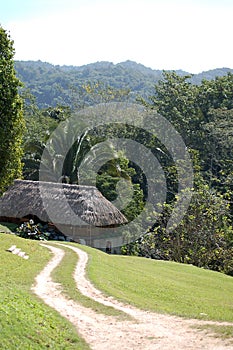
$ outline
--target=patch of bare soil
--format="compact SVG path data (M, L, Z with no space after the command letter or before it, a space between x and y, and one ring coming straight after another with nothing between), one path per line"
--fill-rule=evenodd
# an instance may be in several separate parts
M154 350L158 349L165 350L180 350L185 349L195 350L202 349L216 350L233 349L233 347L222 340L206 335L206 334L191 327L195 324L204 324L204 321L192 320L188 320L173 316L159 314L140 310L130 305L123 304L111 297L106 296L100 291L95 288L85 276L85 269L88 259L88 255L83 251L78 248L69 246L69 248L73 250L78 254L79 258L74 275L77 286L81 293L98 302L118 309L132 316L135 320L127 320L121 321L113 316L109 316L97 313L90 308L86 308L70 299L64 297L60 285L52 281L51 277L51 273L60 263L65 253L62 249L45 244L43 245L48 248L53 252L54 256L37 277L32 290L50 306L55 309L63 316L69 320L76 327L79 334L83 337L93 350L143 350Z

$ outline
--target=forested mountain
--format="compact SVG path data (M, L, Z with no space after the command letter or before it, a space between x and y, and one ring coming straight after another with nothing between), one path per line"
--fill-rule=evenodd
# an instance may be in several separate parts
M154 93L154 86L162 76L162 70L154 70L132 61L127 61L116 64L109 62L98 62L82 66L55 66L51 64L39 61L15 61L15 68L19 78L36 98L36 102L40 108L45 108L50 106L63 105L74 106L74 101L79 99L82 94L82 86L88 83L92 83L101 82L105 87L109 86L115 89L124 90L130 89L129 97L132 101L139 95L145 98ZM233 72L233 69L223 68L209 71L194 75L191 79L192 83L197 84L201 83L202 79L212 80L217 76L222 76L229 72ZM182 76L190 73L180 70L175 72Z

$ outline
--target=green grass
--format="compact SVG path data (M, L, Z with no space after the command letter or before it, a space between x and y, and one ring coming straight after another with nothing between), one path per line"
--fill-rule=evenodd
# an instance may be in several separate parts
M194 327L202 331L204 330L205 331L209 334L210 333L215 337L220 338L224 340L229 340L229 344L233 345L233 326L227 325L218 325L209 324L205 325L197 325Z
M17 224L4 222L0 222L0 233L10 233L15 230L18 226Z
M87 272L89 277L97 287L107 294L143 309L164 313L173 314L189 318L233 322L233 278L229 276L219 273L198 268L191 265L181 264L173 262L152 260L143 258L111 255L108 255L100 251L84 246L79 247L89 254L89 262Z
M30 288L34 282L34 278L44 267L51 257L50 253L47 249L40 246L38 241L27 240L8 234L0 234L0 319L1 349L38 350L49 348L54 350L61 349L68 349L80 350L89 349L85 342L79 337L76 331L70 323L59 315L58 313L47 306L31 292ZM25 260L6 251L13 243L30 255L29 260Z
M67 296L77 302L81 304L85 307L91 308L98 313L115 316L119 317L120 320L126 319L130 319L130 316L122 312L111 307L106 306L91 299L81 294L77 288L76 283L73 277L72 278L78 260L78 256L75 252L70 249L63 246L59 246L59 248L65 250L65 255L62 261L58 267L52 272L52 277L54 281L62 285L62 292ZM58 248L57 244L53 244L49 241L49 245L54 245Z
M132 304L140 308L158 312L179 315L184 317L211 320L233 322L233 278L220 273L197 268L190 265L133 257L109 255L92 248L71 243L67 243L78 247L89 253L89 259L87 271L89 277L98 288L122 301ZM9 234L0 234L0 319L1 349L37 350L46 348L55 349L68 349L82 350L89 349L88 345L78 336L76 331L71 324L37 298L30 290L36 276L43 268L51 257L51 253L47 248L41 247L37 241L26 240ZM122 313L101 305L83 296L76 290L76 286L72 276L77 260L77 255L67 247L61 247L66 253L61 265L54 271L53 277L62 284L64 292L71 298L86 306L103 313L122 317ZM222 338L227 339L232 337L233 326L208 325L203 329L213 332ZM14 243L30 256L29 260L25 260L6 251Z

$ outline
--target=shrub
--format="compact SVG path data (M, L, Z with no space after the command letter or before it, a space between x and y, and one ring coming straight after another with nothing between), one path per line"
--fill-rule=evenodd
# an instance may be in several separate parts
M50 235L50 233L45 231L44 227L39 223L37 224L35 224L33 220L28 221L30 222L25 222L19 226L16 230L16 234L21 237L23 238L39 240L48 240Z

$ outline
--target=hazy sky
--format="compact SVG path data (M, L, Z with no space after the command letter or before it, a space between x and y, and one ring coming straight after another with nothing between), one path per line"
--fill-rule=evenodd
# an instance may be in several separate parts
M59 65L82 65L99 61L121 62L129 59L145 65L154 69L182 69L192 73L196 73L210 69L224 67L233 68L233 0L91 0L0 0L0 25L7 29L15 43L16 60L40 60Z

